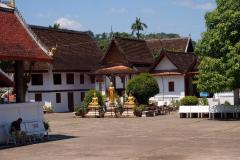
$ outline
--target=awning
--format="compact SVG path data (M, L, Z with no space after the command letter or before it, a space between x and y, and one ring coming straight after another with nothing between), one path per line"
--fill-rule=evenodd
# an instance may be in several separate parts
M160 72L158 73L151 73L151 75L156 76L165 76L178 75L182 75L182 73L178 72Z
M111 75L126 74L137 74L138 72L138 71L129 67L120 65L118 66L116 66L104 68L99 69L94 72L93 71L93 75Z

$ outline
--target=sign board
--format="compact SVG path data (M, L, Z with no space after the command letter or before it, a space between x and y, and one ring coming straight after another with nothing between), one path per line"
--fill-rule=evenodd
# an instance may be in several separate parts
M209 97L209 93L207 92L200 92L200 97Z

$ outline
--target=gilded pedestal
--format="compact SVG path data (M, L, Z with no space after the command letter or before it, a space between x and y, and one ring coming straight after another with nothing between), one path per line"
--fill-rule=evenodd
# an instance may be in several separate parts
M126 104L124 106L124 112L122 113L122 117L135 117L134 112L134 106L136 105L132 105Z
M86 113L86 117L91 118L98 118L100 115L100 109L99 111L100 106L88 106L89 110L87 114Z
M114 104L109 104L108 108L107 106L107 111L105 113L104 117L112 118L116 117L116 108Z

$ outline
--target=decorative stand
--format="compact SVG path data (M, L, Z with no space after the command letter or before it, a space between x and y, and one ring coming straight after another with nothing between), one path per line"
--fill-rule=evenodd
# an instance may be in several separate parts
M100 109L99 111L100 106L88 106L89 110L87 114L86 115L87 118L99 118L100 116Z
M135 105L131 105L128 104L124 105L124 112L122 114L123 117L130 117L128 118L132 117L136 117L134 114L134 110L133 110Z
M107 106L107 111L105 113L104 117L111 118L117 117L116 116L116 109L115 104L109 104L108 108Z

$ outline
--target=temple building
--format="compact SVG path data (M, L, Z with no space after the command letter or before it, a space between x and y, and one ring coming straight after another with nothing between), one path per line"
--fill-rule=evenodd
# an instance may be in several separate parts
M84 97L87 90L95 88L95 83L94 76L90 75L89 73L95 70L99 67L99 61L103 55L101 51L94 40L89 34L88 32L83 32L60 29L53 29L46 27L34 26L30 26L31 30L35 33L46 46L50 48L55 48L52 52L52 56L53 60L52 64L48 65L41 63L36 63L32 71L31 80L29 84L27 98L31 101L44 101L46 106L51 106L55 112L60 112L73 111L75 106L80 104Z
M101 66L98 70L93 73L96 77L96 89L101 91L104 94L106 94L107 87L113 82L118 93L118 94L123 96L125 92L126 85L128 82L134 75L145 72L150 73L155 77L158 82L160 90L159 94L155 96L155 100L165 103L173 100L177 100L187 95L192 95L197 93L194 86L192 83L192 79L196 73L197 59L193 52L193 47L192 43L191 38L179 38L156 40L141 40L117 37L114 37L111 42L110 46L101 61Z

